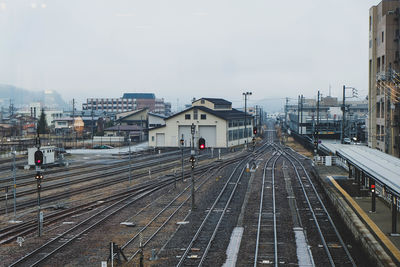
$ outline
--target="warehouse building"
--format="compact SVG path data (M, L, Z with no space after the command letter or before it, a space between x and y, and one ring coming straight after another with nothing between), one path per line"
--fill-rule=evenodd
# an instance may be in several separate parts
M252 141L253 118L250 114L246 114L246 126L245 123L245 113L241 111L232 108L232 103L223 99L217 98L201 98L192 102L192 106L183 111L173 115L165 119L165 125L149 129L149 146L156 147L180 147L180 139L184 139L184 147L191 147L191 125L193 124L195 128L194 143L196 145L200 137L206 139L206 147L223 148L228 148L250 142Z

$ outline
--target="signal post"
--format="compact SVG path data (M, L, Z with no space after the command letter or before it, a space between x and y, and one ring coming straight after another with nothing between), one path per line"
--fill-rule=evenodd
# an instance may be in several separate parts
M41 167L43 163L43 152L38 149L34 155L35 164L36 172L35 178L37 182L37 190L38 196L37 200L38 206L38 236L40 237L42 233L43 221L43 215L41 211L40 196L41 186L41 182L43 178L43 176L41 172Z

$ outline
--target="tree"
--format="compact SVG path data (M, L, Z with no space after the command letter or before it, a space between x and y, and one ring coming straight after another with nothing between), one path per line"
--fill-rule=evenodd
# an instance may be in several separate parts
M41 113L38 124L38 130L40 134L44 134L48 133L48 127L46 117L46 115L43 108L42 107Z

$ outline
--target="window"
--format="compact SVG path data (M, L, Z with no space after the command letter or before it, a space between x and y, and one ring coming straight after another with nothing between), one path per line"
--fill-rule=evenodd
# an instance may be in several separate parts
M382 71L386 70L385 69L385 57L383 54L382 59Z
M369 20L369 31L371 31L372 27L372 18L370 15Z
M205 100L201 99L201 104L205 104Z
M380 62L380 57L378 57L377 60L377 72L381 71L380 70L381 65Z
M190 120L191 118L190 114L185 114L185 120Z
M194 114L193 113L194 117L193 119L196 120L198 119L198 110L196 109L193 110Z
M206 114L201 114L201 120L206 120Z
M384 41L384 31L382 31L382 44Z
M156 140L155 139L153 135L152 137L152 141Z

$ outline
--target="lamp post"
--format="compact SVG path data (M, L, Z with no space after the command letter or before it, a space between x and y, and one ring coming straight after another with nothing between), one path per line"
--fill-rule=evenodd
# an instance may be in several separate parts
M184 150L183 152L184 146L184 140L183 135L182 133L182 138L180 139L181 151L181 178L183 183L184 177L184 161L183 156L184 152L183 154Z
M247 100L248 96L252 95L252 92L245 92L241 94L243 95L245 99L245 103L244 118L244 127L245 125L244 131L245 129L244 136L246 145L247 147L247 136L248 138L247 129L247 120L246 122L247 114Z

